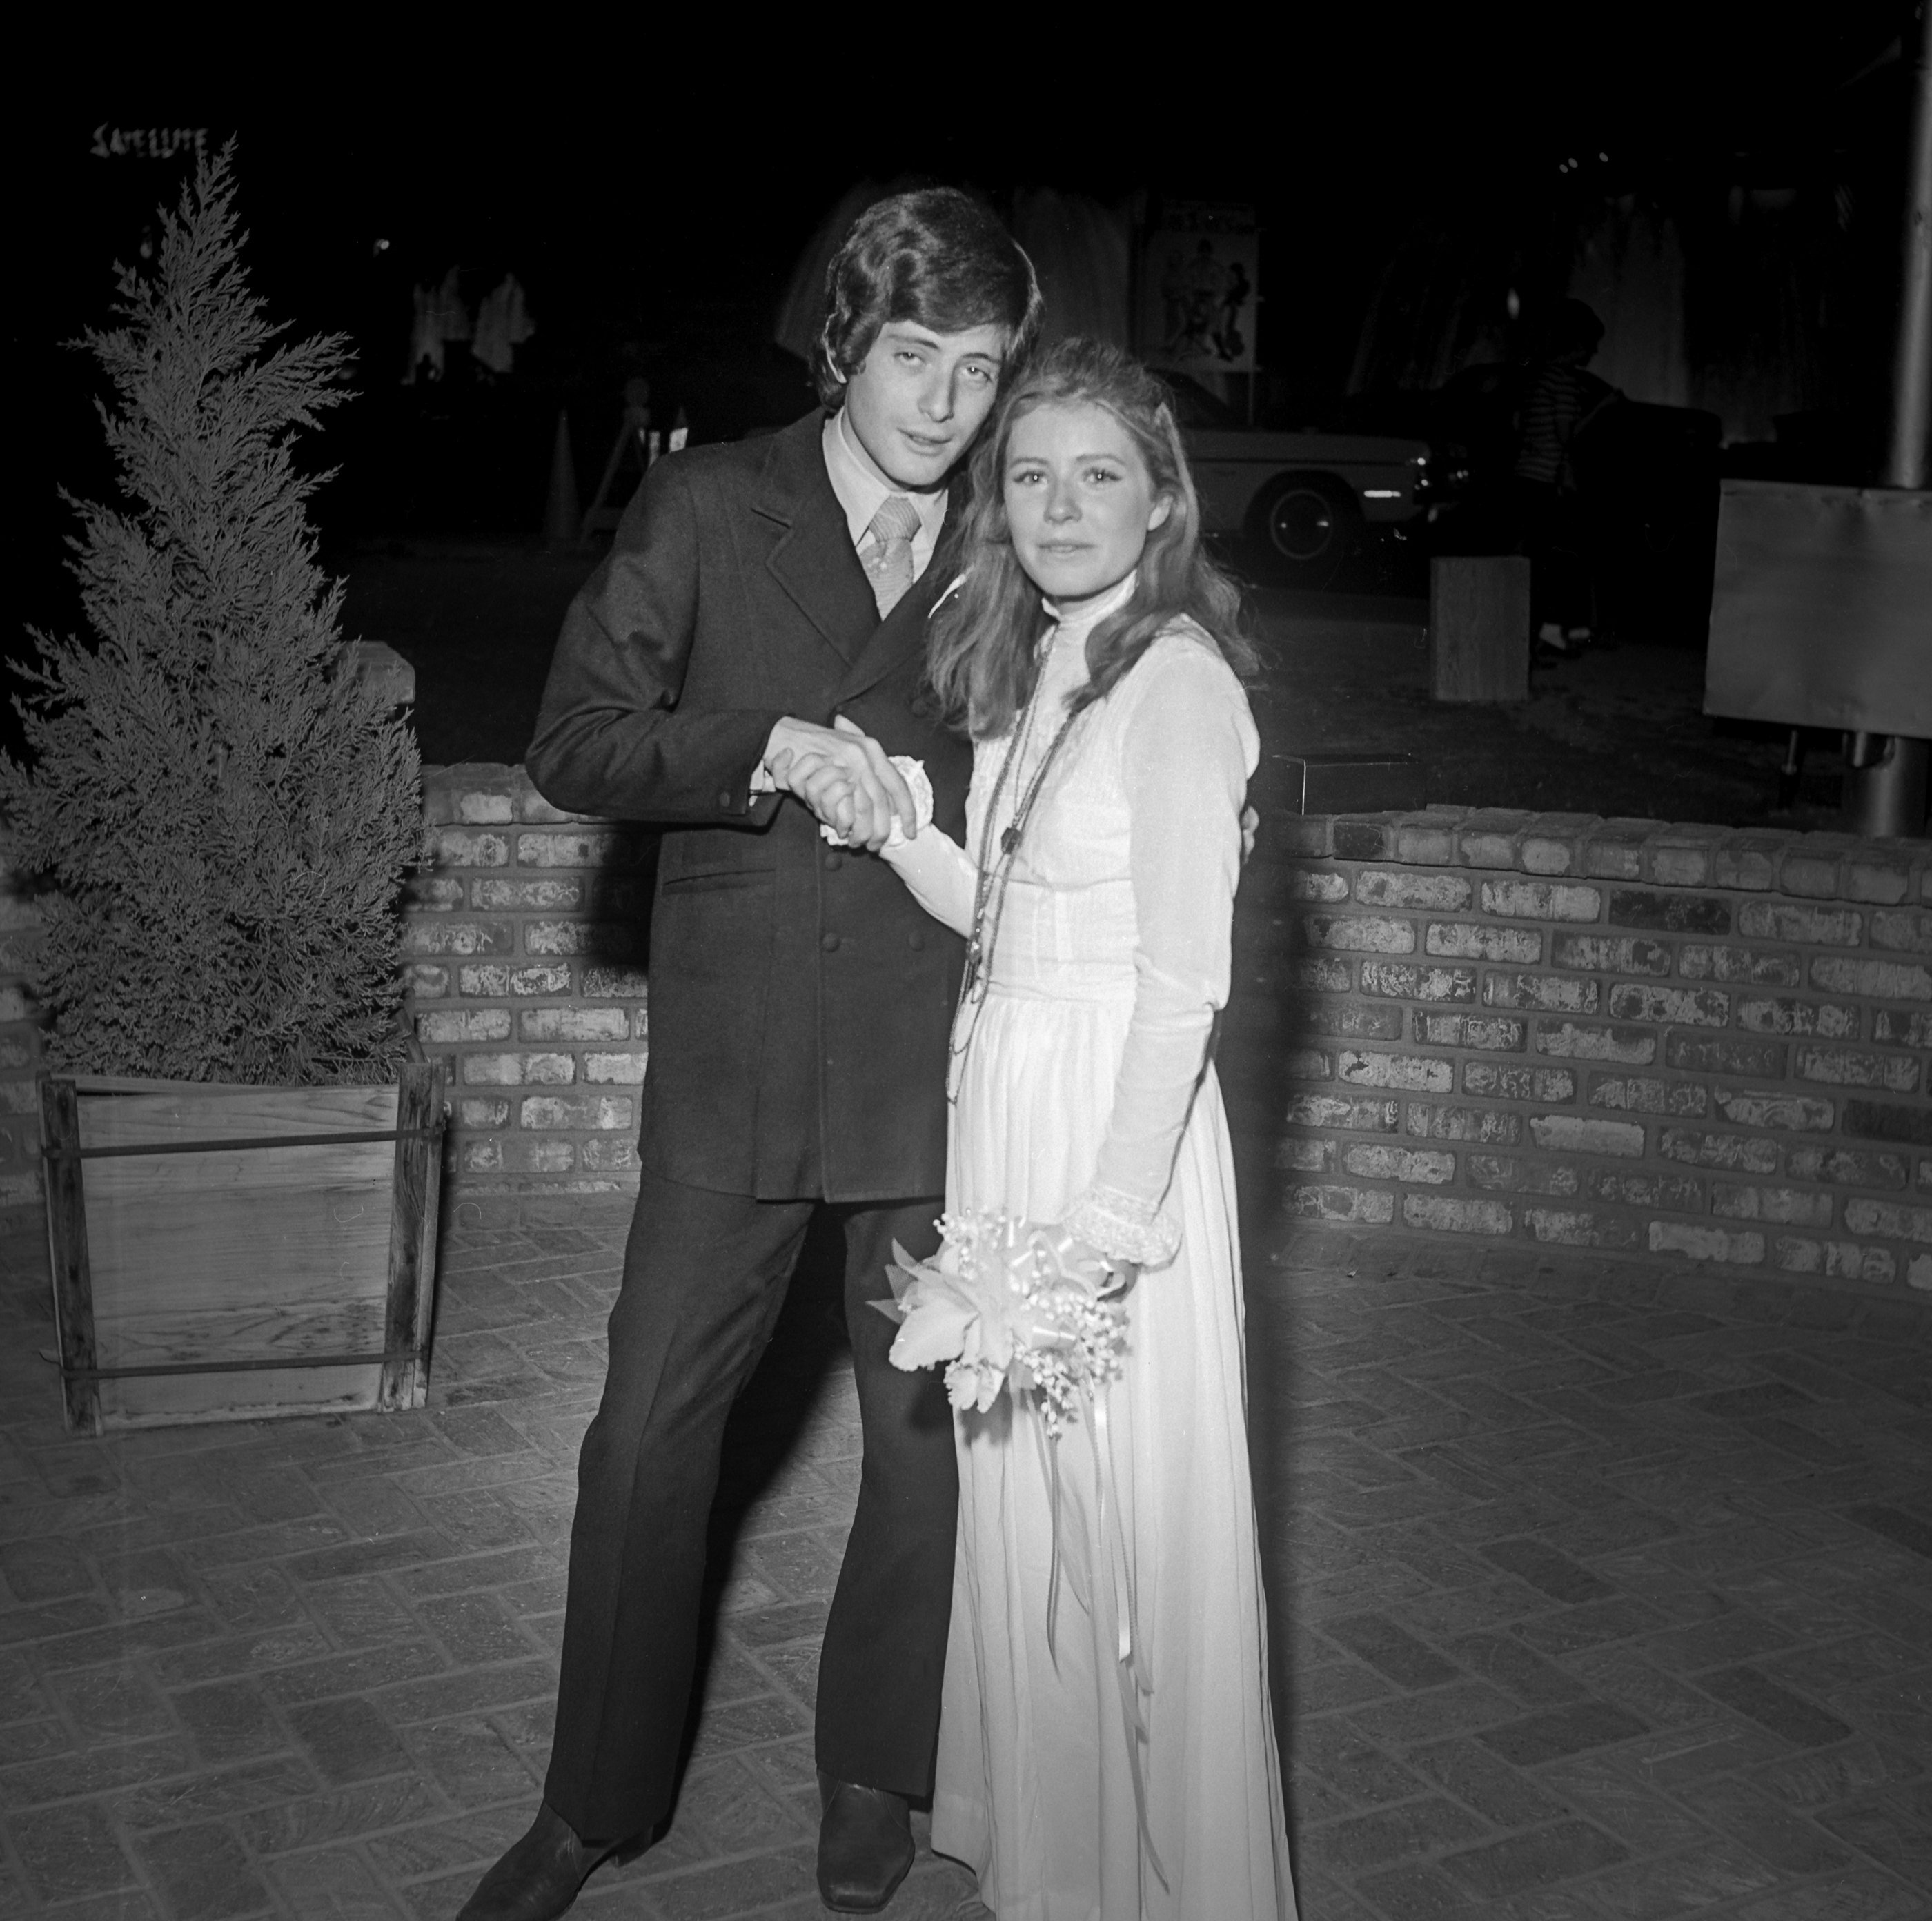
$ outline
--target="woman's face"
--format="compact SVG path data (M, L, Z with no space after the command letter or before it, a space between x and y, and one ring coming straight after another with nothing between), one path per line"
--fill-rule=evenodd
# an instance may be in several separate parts
M1158 492L1132 439L1114 416L1096 404L1046 403L1018 418L1010 434L1003 478L1004 498L1016 556L1029 578L1067 615L1115 586L1137 566L1149 532L1166 520L1172 503Z

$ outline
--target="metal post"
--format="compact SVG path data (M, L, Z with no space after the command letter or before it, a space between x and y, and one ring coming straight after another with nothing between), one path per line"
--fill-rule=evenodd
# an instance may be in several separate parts
M1911 36L1907 176L1904 223L1900 314L1893 368L1892 416L1882 485L1919 491L1928 486L1928 434L1932 434L1932 0L1921 0ZM1845 812L1852 831L1868 836L1916 836L1924 827L1932 743L1901 735L1888 740L1881 753L1846 772Z

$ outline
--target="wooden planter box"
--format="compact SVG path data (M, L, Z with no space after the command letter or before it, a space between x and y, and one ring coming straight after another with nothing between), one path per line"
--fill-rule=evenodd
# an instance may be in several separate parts
M268 1087L44 1075L40 1082L50 1245L67 1420L70 1429L90 1430L422 1406L426 1396L443 1119L441 1067L412 1061L392 1086Z

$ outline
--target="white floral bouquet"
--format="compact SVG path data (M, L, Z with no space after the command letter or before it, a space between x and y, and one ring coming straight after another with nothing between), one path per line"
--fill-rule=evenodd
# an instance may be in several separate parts
M890 1352L892 1363L908 1372L945 1362L945 1382L953 1406L987 1411L1004 1388L1035 1395L1048 1433L1056 1437L1081 1404L1120 1374L1126 1343L1126 1307L1114 1294L1122 1283L1118 1274L1064 1229L1028 1225L1000 1215L967 1212L940 1217L941 1248L934 1259L916 1262L895 1241L895 1264L887 1269L893 1298L872 1304L902 1325Z

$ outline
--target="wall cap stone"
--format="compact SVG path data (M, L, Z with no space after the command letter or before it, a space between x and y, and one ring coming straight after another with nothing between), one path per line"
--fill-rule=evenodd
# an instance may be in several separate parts
M1734 830L1702 824L1432 805L1420 812L1282 816L1264 821L1257 854L1267 863L1322 858L1395 860L1409 866L1455 866L1551 876L1628 880L1664 888L1712 888L1892 905L1932 899L1932 840L1912 838L1866 839L1834 831L1808 832L1760 827Z

